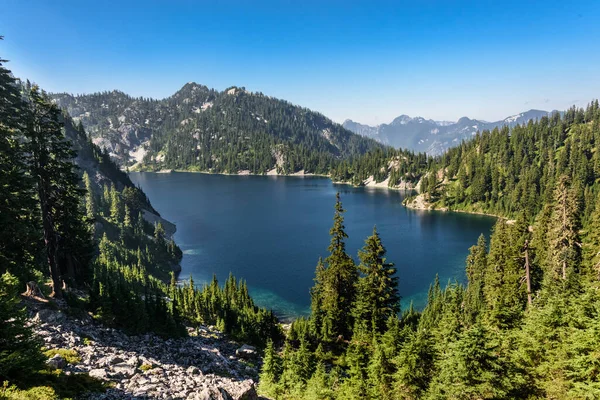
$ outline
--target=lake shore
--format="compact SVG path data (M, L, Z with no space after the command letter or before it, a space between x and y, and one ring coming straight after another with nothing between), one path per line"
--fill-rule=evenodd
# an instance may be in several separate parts
M304 170L289 174L284 174L278 173L274 167L266 173L259 174L250 172L249 170L241 170L236 173L202 171L175 169L164 169L157 171L130 171L133 172L149 172L161 174L166 174L175 172L182 173L195 173L211 175L236 176L271 176L294 177L314 177L330 179L333 185L346 185L354 187L360 187L380 189L409 192L416 192L419 185L411 182L402 182L399 186L388 187L389 181L389 177L385 180L377 183L372 176L363 181L363 185L356 185L348 181L334 181L330 174L305 173ZM453 212L476 215L482 215L497 218L502 218L509 220L505 217L495 214L477 211L450 209L446 207L435 208L432 204L425 200L423 194L419 194L409 201L403 201L403 206L409 209L427 211Z
M330 174L307 173L302 170L289 174L278 173L275 168L266 172L268 173L253 173L248 170L241 170L236 173L202 171L196 170L174 169L163 169L158 171L138 170L133 170L129 172L148 172L160 174L165 174L177 172L180 173L194 173L212 175L235 176L271 176L294 177L314 177L330 179L334 185L348 185L354 187L360 187L382 189L398 191L415 191L418 185L411 182L401 182L401 184L396 186L388 186L389 182L389 177L380 182L376 182L373 176L371 176L364 180L362 185L357 185L349 181L334 181Z
M415 210L428 211L451 212L468 214L475 215L480 215L492 217L500 219L500 218L505 219L509 222L513 221L503 216L495 214L472 210L449 209L448 207L444 207L436 208L434 204L428 202L422 193L412 198L403 200L403 204L406 208Z

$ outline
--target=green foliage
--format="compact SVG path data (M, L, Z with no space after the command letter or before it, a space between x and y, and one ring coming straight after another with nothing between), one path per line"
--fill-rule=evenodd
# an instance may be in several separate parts
M41 344L38 339L34 337L30 328L26 326L26 314L24 308L19 304L18 281L15 276L5 273L0 276L0 380L21 381L42 367L44 358L40 350Z
M356 285L358 278L358 270L352 259L345 251L345 240L347 236L345 231L343 214L344 210L338 193L336 199L333 227L330 229L331 241L328 248L330 255L324 260L324 264L319 263L315 280L315 286L312 291L313 303L311 307L319 319L315 324L315 330L320 339L327 342L333 342L340 337L350 337L353 323L353 319L351 311L355 300L356 292Z
M398 293L398 282L397 271L393 263L387 263L385 257L386 251L382 244L377 229L373 228L373 234L365 242L365 246L359 252L360 265L358 267L362 275L358 281L356 299L354 305L354 320L368 323L368 328L378 333L383 333L388 318L400 312L400 297Z
M266 345L268 340L279 341L282 335L277 319L271 311L256 306L248 293L248 289L245 281L241 280L237 283L234 276L230 275L224 285L220 287L215 275L209 285L205 285L200 289L196 288L192 278L180 286L172 286L171 296L172 304L176 305L177 314L191 324L216 325L223 332L238 340L255 344L262 347Z
M6 380L3 387L0 387L0 399L5 400L66 400L80 398L91 393L100 393L105 391L110 385L100 380L95 379L86 374L72 374L68 375L59 370L51 371L42 370L29 376L29 381L19 387L19 386L9 384Z
M452 282L442 289L438 277L430 287L426 308L420 313L411 308L397 316L398 308L382 307L384 301L397 304L395 269L385 261L385 249L375 231L359 254L361 275L357 282L353 311L352 340L329 341L322 333L327 320L325 283L330 265L327 259L318 263L314 287L311 291L311 315L294 323L290 329L283 353L284 382L277 385L278 398L451 399L575 399L600 397L600 359L598 349L600 326L599 238L600 224L599 192L600 164L600 109L595 101L586 111L571 109L561 118L558 114L524 126L482 133L435 160L427 168L421 186L434 204L464 210L492 212L501 215L488 242L483 235L470 250L466 262L467 286ZM298 345L309 339L318 364L309 380L294 380L299 374ZM336 209L332 245L340 242L340 214ZM329 326L340 326L342 319L328 322ZM380 308L388 310L378 314Z
M67 363L72 364L76 364L80 362L81 358L75 350L71 349L52 349L44 351L44 355L48 358L52 358L53 356L58 355L62 357Z
M83 123L94 136L114 141L114 132L126 123L137 128L137 135L150 140L148 151L143 160L143 169L181 169L222 173L236 173L241 170L248 170L253 173L262 174L276 167L279 173L292 173L302 170L313 173L327 174L339 158L345 158L383 147L373 140L354 134L320 114L262 94L249 92L242 88L233 87L223 92L218 92L190 82L168 99L160 100L133 98L122 93L114 91L74 97L66 94L53 95L65 109L84 109L90 113L82 119ZM117 157L124 160L130 159L124 145ZM118 119L125 114L127 122Z

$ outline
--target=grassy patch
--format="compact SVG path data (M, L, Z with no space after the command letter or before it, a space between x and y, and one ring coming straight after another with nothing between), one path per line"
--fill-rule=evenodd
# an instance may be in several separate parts
M76 364L80 362L81 358L75 350L71 349L51 349L45 351L44 354L49 358L51 358L58 354L69 364Z
M93 378L86 374L75 374L67 375L59 370L54 371L41 371L37 374L31 376L29 384L23 384L18 387L5 382L0 388L0 400L44 400L73 399L90 392L104 392L110 385L100 380Z
M152 365L147 363L143 363L139 368L141 370L145 372L146 371L153 369L153 367Z

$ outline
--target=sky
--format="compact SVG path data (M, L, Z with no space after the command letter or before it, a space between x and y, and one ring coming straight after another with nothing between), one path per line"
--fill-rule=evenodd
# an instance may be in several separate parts
M185 1L181 0L161 1L3 0L0 9L0 56L17 77L31 79L49 92L89 93L117 89L134 96L161 98L170 96L186 83L193 81L220 90L236 84L321 112L338 123L348 119L373 125L387 122L402 114L452 122L463 116L493 121L530 109L563 110L572 105L585 106L590 100L600 97L600 0L542 1L435 0L393 1L283 1Z

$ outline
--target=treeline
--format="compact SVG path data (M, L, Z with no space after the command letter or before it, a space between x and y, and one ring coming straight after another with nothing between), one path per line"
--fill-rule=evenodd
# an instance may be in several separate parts
M276 399L429 399L450 398L473 399L575 399L600 397L600 371L597 351L600 340L600 201L595 164L600 123L598 104L594 102L586 110L572 109L562 118L558 115L506 131L485 132L430 164L429 175L436 178L435 192L424 190L432 200L463 209L493 211L514 219L498 218L489 242L482 236L469 251L465 266L467 285L450 282L445 288L436 280L430 288L427 305L421 313L409 308L399 313L395 268L385 260L385 249L375 231L359 254L360 264L356 265L345 251L342 206L337 199L329 257L318 263L311 299L312 309L310 317L296 321L290 329L282 350L272 343L266 348L260 386L263 393ZM497 173L502 177L484 192L484 198L472 196L477 183ZM457 193L463 174L469 182L461 203L451 203Z
M278 341L282 339L282 332L277 319L272 311L257 307L248 292L246 282L240 279L237 283L234 276L230 274L224 285L220 287L215 275L209 284L204 284L201 290L197 290L192 277L181 286L176 285L174 281L171 282L170 295L180 315L184 315L190 324L216 325L217 329L240 341L248 342L263 347L267 340Z
M535 216L551 198L554 188L561 176L568 176L586 205L586 215L590 214L596 180L600 177L600 154L597 149L600 142L600 107L597 100L590 103L586 109L571 108L562 116L558 113L510 129L506 128L480 132L474 139L448 151L431 166L422 186L430 201L441 207L480 211L514 217L520 210L526 210L529 216Z
M424 153L415 154L411 151L387 147L370 151L362 155L341 160L334 163L330 171L330 174L333 181L342 182L348 182L358 186L362 185L365 180L372 176L375 182L382 182L389 178L388 186L392 187L407 183L415 185L419 182L423 174L433 164L433 158L429 157Z

